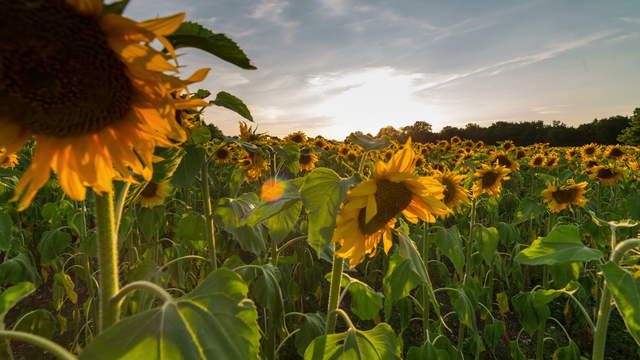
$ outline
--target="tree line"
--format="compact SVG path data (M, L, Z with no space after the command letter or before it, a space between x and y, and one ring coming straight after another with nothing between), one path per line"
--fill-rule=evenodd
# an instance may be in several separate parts
M463 127L445 126L440 132L434 132L431 124L424 121L418 121L411 125L397 129L392 126L388 126L379 130L375 137L379 138L386 137L399 141L404 141L410 136L415 142L435 142L441 140L448 140L455 136L476 141L482 140L486 144L493 144L506 140L512 140L517 144L523 146L539 143L548 143L553 146L579 146L590 143L640 145L640 108L636 108L631 116L623 116L619 115L601 119L595 119L591 122L582 124L576 127L569 126L560 121L554 121L550 124L546 124L542 121L532 121L512 122L498 121L486 127L471 123Z

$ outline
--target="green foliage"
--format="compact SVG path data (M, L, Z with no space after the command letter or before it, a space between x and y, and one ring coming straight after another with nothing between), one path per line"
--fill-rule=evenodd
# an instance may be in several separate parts
M253 118L249 110L242 100L227 92L221 91L216 95L216 99L210 103L223 107L224 107L235 112L240 115L244 118L250 121L253 121Z
M629 145L640 145L640 108L635 108L628 127L626 128L618 135L617 140L622 143Z
M81 352L80 359L102 360L117 359L258 359L259 335L256 310L252 301L246 298L248 290L247 286L238 275L226 269L221 269L212 273L195 289L184 297L166 302L161 306L124 319L102 333ZM128 334L124 340L122 334Z
M256 69L239 46L224 34L216 34L199 24L192 22L185 22L172 34L166 37L176 49L187 47L196 48L205 51L241 68L249 70Z
M21 282L17 284L7 288L0 295L0 323L4 323L4 318L8 311L13 307L21 300L35 291L35 288L33 284L29 282Z
M578 229L575 225L556 225L546 237L539 238L532 243L530 247L520 252L515 259L519 263L527 265L548 265L596 260L604 256L599 250L588 248L581 241Z
M315 339L306 350L304 356L304 360L341 360L360 359L383 360L393 360L401 358L401 348L391 327L387 323L382 323L370 330L363 331L352 328L343 333L322 336Z
M353 179L342 179L335 171L325 168L317 168L304 177L304 182L300 190L300 195L303 203L307 210L309 219L308 241L319 255L327 245L331 242L336 222L336 218L340 204L343 202L347 191L354 183Z
M200 147L187 145L183 148L186 152L180 163L174 173L171 181L173 186L180 187L188 187L193 181L199 173L201 169L203 161L205 161L206 152L204 148Z
M638 304L640 304L640 279L639 279L612 262L608 262L601 267L607 281L607 285L613 296L617 307L623 318L629 332L640 346L640 310Z

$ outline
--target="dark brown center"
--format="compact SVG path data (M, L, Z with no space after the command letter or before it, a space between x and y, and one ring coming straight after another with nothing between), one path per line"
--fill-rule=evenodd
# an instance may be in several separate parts
M99 18L80 14L63 0L0 0L0 13L5 15L0 26L0 115L28 129L33 133L57 137L73 136L98 131L122 118L130 111L134 90L127 74L126 66L109 46L105 34L101 28Z
M358 217L358 225L363 234L368 235L373 234L384 227L388 222L408 206L411 201L412 193L407 189L403 183L398 183L383 179L376 181L377 189L375 194L375 198L377 207L377 214L367 223L365 223L366 215L366 207L361 210Z
M609 168L600 168L597 173L597 177L601 179L610 179L615 177L616 175L616 173Z
M301 154L299 159L299 163L303 165L307 165L311 163L312 162L312 158L311 154Z
M152 198L156 196L157 194L158 188L158 184L157 184L153 182L149 182L141 192L141 196L144 198Z
M568 189L562 189L552 192L552 197L557 203L561 204L565 204L570 203L576 200L578 192L578 188L570 188Z
M499 178L499 176L498 172L493 170L488 171L482 175L482 180L481 184L483 189L487 189L495 185Z

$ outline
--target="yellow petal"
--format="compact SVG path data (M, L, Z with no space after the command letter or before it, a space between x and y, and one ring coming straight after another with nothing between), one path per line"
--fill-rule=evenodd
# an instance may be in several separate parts
M91 16L98 16L102 11L102 0L66 0L67 4L68 4L74 8L80 13L84 15Z

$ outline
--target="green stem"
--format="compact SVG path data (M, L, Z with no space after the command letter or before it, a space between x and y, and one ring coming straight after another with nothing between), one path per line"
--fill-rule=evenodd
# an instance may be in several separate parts
M422 315L423 329L425 340L424 338L425 343L430 341L429 325L430 309L430 304L427 284L423 284L422 289L422 309L423 307ZM428 223L424 221L423 226L423 244L421 253L422 259L425 265L425 271L428 271L427 267L428 261L429 242L428 237Z
M544 335L546 324L546 319L544 319L537 331L536 342L536 360L543 360L544 348ZM543 288L546 289L548 288L548 268L545 264L543 267Z
M612 305L612 295L605 279L603 283L603 289L598 309L596 325L594 333L594 339L592 355L592 360L603 360L604 358L607 331ZM626 240L618 244L613 251L610 257L612 262L617 264L622 258L625 253L635 247L640 246L640 239L634 239L636 238ZM612 230L612 245L615 241L615 232Z
M36 346L45 350L59 359L64 360L76 360L78 358L59 345L45 338L32 334L18 331L0 330L0 338L4 338L22 341Z
M205 160L202 165L201 176L202 190L204 198L205 216L206 221L207 239L209 247L209 251L210 259L213 271L217 270L217 260L215 232L215 226L212 211L209 183L208 164L208 160Z
M339 294L341 286L341 281L343 269L344 259L338 256L334 250L331 279L328 303L327 316L327 320L326 335L334 333L336 322Z
M119 308L118 304L114 304L109 300L119 291L118 256L118 248L117 237L115 231L114 212L113 193L106 193L104 194L96 194L96 219L98 231L98 253L99 275L100 294L99 331L102 331L114 324L118 320L119 314Z
M165 290L159 286L155 284L148 281L135 281L123 287L111 300L114 303L120 304L128 294L136 290L144 290L150 293L163 300L163 302L168 302L173 301L173 297Z

